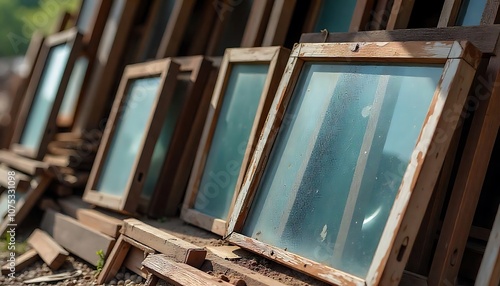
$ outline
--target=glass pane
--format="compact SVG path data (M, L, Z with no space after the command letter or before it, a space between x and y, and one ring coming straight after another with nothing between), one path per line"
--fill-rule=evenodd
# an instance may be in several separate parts
M142 60L151 59L155 58L168 22L176 1L174 0L160 0L160 6L156 13L153 25L152 32L147 33L145 34L150 36L147 40L146 48L143 55L139 55Z
M47 125L47 122L53 107L56 96L59 89L62 77L67 64L70 52L70 46L63 44L51 48L49 52L45 66L36 92L34 96L33 102L20 140L20 144L29 149L38 149Z
M115 132L112 139L103 165L101 171L97 185L96 190L100 192L119 196L124 192L128 181L133 174L131 174L141 143L144 139L146 129L153 105L159 88L160 77L132 80L129 84L125 100L115 126Z
M176 127L178 117L184 105L187 94L187 89L190 83L190 79L185 79L181 80L178 80L175 89L174 96L170 105L166 112L166 117L159 137L154 150L143 191L143 197L150 198L159 179L161 170L167 155L172 137Z
M326 29L330 32L348 32L356 4L357 0L323 0L321 9L316 23L315 32L320 32L322 29Z
M485 9L487 0L462 0L461 8L459 14L457 21L457 26L473 26L480 25L481 20L484 9Z
M80 94L81 89L85 76L88 64L88 59L84 57L80 57L75 63L72 73L70 77L66 91L59 112L58 116L65 118L72 118L74 114L76 107Z
M245 235L311 259L318 262L363 278L367 272L405 170L418 137L443 69L441 66L414 66L347 64L314 64L306 63L303 69L273 148L256 196L243 230ZM339 231L345 211L353 210L352 219L348 219L345 231ZM349 192L359 192L355 206L346 207ZM347 242L339 245L338 240Z
M79 13L77 22L76 26L78 27L79 31L83 33L84 34L89 32L90 27L90 23L94 16L94 13L96 9L97 3L98 5L98 0L83 0L83 4Z
M100 62L107 62L115 37L117 33L118 28L118 24L121 18L124 8L125 8L126 0L115 0L112 7L104 29L102 36L102 40L100 41L98 55Z
M254 65L244 64L238 64L233 66L224 97L220 113L207 158L194 209L213 217L225 219L228 213L236 185L242 162L259 103L267 76L269 65L265 64Z

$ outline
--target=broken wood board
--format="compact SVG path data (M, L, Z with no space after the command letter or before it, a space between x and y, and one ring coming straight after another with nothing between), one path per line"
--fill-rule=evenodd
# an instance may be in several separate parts
M0 162L4 163L12 168L20 171L29 175L41 175L48 167L48 163L42 162L24 157L13 153L6 150L0 150Z
M220 285L233 286L233 285L218 278L210 275L189 265L172 261L167 256L160 254L150 255L141 263L145 268L154 275L171 284L177 286L213 286Z
M62 266L69 254L66 250L62 247L48 234L44 231L36 228L30 236L27 241L29 245L33 248L42 259L52 270L56 270Z
M105 235L79 222L75 219L63 214L51 210L47 210L42 220L41 228L51 234L55 240L69 251L82 259L95 266L99 260L99 256L97 255L97 251L102 250L106 258L111 250L115 242L114 238Z
M216 255L224 259L230 260L239 259L242 257L236 253L243 251L240 247L236 246L207 246L206 249Z
M9 262L5 264L1 267L1 273L2 275L6 275L10 273L20 272L31 265L39 259L40 259L40 257L35 249L30 249L24 253L19 256L15 258L15 262Z
M194 267L199 268L201 267L205 259L207 252L206 250L156 228L146 224L136 219L127 219L123 221L121 233L139 242L144 244L165 255L169 258L177 262L185 263Z

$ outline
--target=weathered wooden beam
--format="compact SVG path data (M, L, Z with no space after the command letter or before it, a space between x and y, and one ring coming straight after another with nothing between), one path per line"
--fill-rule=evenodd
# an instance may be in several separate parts
M30 236L27 241L29 245L33 248L47 265L50 269L56 270L62 266L69 254L66 250L57 243L50 235L40 229L36 229Z

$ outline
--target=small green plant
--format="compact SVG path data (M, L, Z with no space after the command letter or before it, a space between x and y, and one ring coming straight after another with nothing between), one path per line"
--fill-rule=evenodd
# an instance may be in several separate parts
M98 255L99 259L98 259L96 267L97 271L95 275L96 276L98 276L102 270L104 266L105 262L105 256L103 250L99 250L95 253Z

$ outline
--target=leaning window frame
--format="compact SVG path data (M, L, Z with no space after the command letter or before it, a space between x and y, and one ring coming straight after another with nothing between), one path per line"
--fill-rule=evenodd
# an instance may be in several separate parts
M82 34L78 33L76 27L47 37L44 42L34 68L33 73L27 88L14 133L11 145L11 149L16 153L33 159L40 160L44 157L49 143L55 134L57 117L75 62L82 49ZM59 85L58 85L55 98L48 117L38 148L29 148L21 144L23 133L36 96L40 96L38 93L38 87L46 71L45 68L48 63L48 57L52 49L63 44L69 45L70 51Z
M145 181L156 141L160 133L165 116L164 110L167 109L173 95L179 69L179 65L168 58L167 59L159 60L127 66L122 77L107 125L90 174L83 197L84 201L103 207L123 212L135 213ZM149 114L145 132L136 155L127 184L121 195L113 195L100 192L97 188L98 183L113 140L118 123L120 123L121 110L126 104L127 93L131 84L134 80L149 77L160 77L160 82L155 97L154 101Z
M443 115L458 105L463 106L482 54L473 46L467 42L373 42L371 43L335 43L297 44L293 50L262 133L229 220L226 235L227 241L329 283L340 285L391 285L400 280L412 246L425 212L425 207L429 200L453 133L457 125L459 113L453 116L454 121ZM276 137L302 68L305 62L356 62L418 64L443 64L444 68L416 146L413 151L412 158L404 176L367 275L363 279L256 240L241 234L244 224L264 171ZM436 129L443 131L448 135L444 141L437 141ZM428 156L431 142L433 148L432 157ZM407 249L403 253L399 253L399 249Z
M234 205L234 202L242 183L245 172L249 165L251 155L257 142L276 91L289 54L289 50L281 47L259 47L255 48L240 48L226 49L221 65L212 97L209 109L191 173L186 193L181 211L181 218L185 221L202 228L222 236L225 232L227 220L224 220L210 216L194 209L195 202L200 189L199 185L205 170L205 166L209 151L212 145L213 136L216 128L226 93L226 89L231 75L233 66L239 64L268 64L269 68L268 72L257 110L243 158L241 167L238 172L238 176L229 213Z

